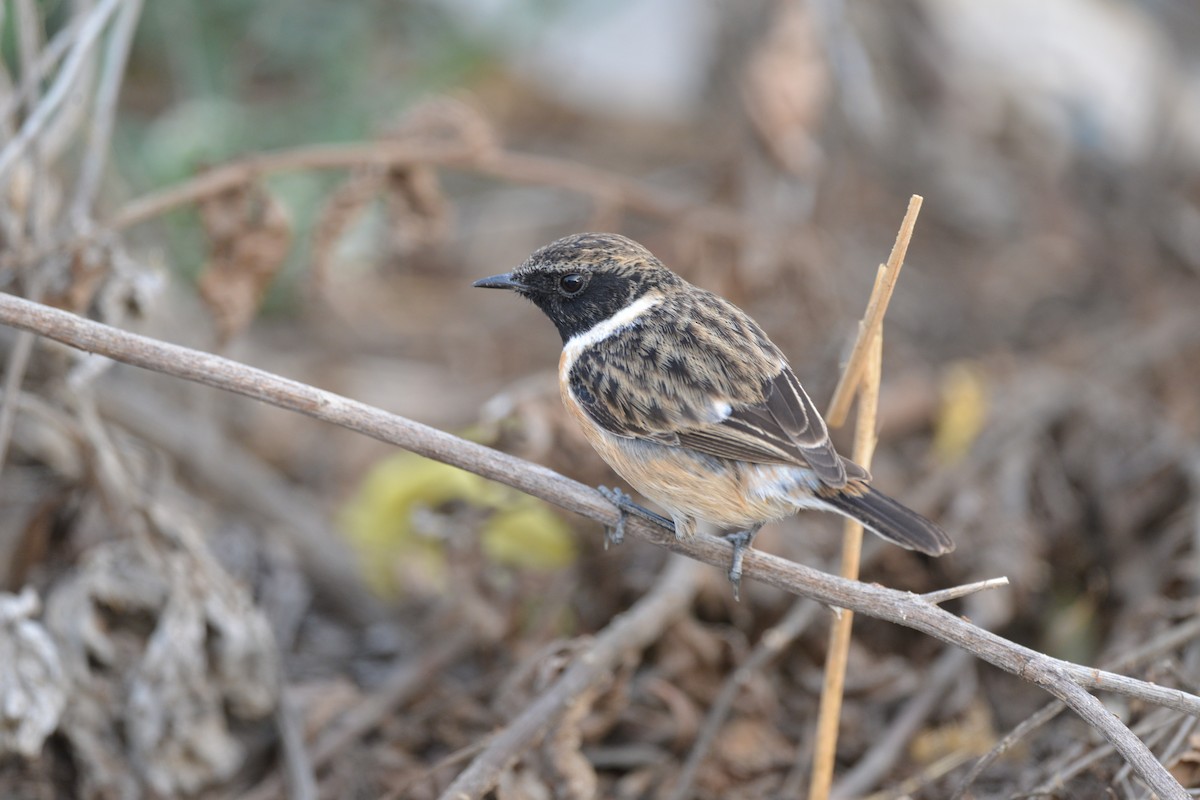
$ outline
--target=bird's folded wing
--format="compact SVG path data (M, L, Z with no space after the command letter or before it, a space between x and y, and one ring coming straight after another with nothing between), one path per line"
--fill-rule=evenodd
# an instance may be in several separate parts
M676 434L681 445L706 453L750 462L791 464L810 467L822 482L832 487L841 487L846 483L847 475L843 461L833 448L824 422L789 367L785 367L780 373L762 384L762 402L733 406L728 417L718 423L683 429Z
M577 364L570 377L572 395L596 424L617 436L648 438L669 446L685 447L713 456L757 463L793 465L812 469L820 480L831 488L841 488L849 478L864 479L869 477L864 469L842 459L834 450L823 420L788 365L772 377L747 385L744 379L735 387L715 376L726 376L722 369L679 369L640 375L612 375L612 366L595 362Z

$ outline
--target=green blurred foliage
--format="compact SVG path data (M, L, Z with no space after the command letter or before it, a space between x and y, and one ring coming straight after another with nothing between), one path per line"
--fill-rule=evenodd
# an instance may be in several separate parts
M304 144L360 140L375 137L419 98L469 84L495 62L488 42L468 36L436 4L321 0L250 2L243 0L156 0L146 6L125 85L120 125L114 145L118 168L137 193L183 181L199 169L254 152ZM288 210L298 233L297 248L268 300L267 311L287 306L299 267L306 262L307 236L327 193L342 175L307 173L271 178L270 187ZM193 278L202 268L206 243L194 212L174 213L167 223L172 266Z
M369 137L415 98L467 83L491 60L486 43L466 37L446 15L427 3L341 2L330 0L255 2L240 0L159 0L148 5L138 38L128 80L151 84L144 89L160 102L131 118L130 142L154 145L156 159L129 167L154 185L190 174L199 163L221 161L246 152L305 142L340 141Z

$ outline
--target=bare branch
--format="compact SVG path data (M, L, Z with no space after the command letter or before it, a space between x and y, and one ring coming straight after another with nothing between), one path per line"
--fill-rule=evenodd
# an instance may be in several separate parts
M15 339L4 369L4 398L0 408L0 474L6 463L16 418L18 399L34 344L34 334L22 331ZM16 4L16 20L23 81L36 61L40 32L40 20L34 0L24 0ZM37 241L47 226L40 212L44 170L36 142L33 146L31 191L26 216L27 228ZM44 275L36 272L28 281L27 295L37 302L42 299ZM36 81L30 87L30 99L36 101L40 87Z
M487 477L607 525L616 525L620 512L595 490L545 468L335 394L227 359L131 333L9 295L0 294L0 323L35 332L71 346L140 367L237 393L338 425ZM1045 688L1092 722L1102 718L1119 725L1103 706L1078 688L1106 690L1200 716L1200 696L1056 659L991 633L912 594L840 578L753 549L746 553L745 574L766 584L837 607L896 623L965 649L985 661ZM731 556L728 542L702 534L685 541L650 523L631 518L626 526L629 535L725 570ZM1170 775L1123 725L1118 732L1107 724L1093 723L1163 797L1185 797L1170 790Z
M0 475L7 461L8 451L11 442L16 420L20 391L36 338L33 334L24 331L17 335L7 359L4 374L3 398L0 402Z
M1057 697L1094 728L1100 731L1108 741L1134 769L1162 800L1186 800L1190 795L1165 768L1141 740L1096 698L1072 681L1065 671L1044 659L1029 670L1027 677Z
M307 170L342 169L365 166L402 167L424 164L452 165L469 159L475 149L458 143L434 145L402 142L369 142L363 143L323 145L307 145L280 151L257 154L226 163L172 186L152 192L128 203L104 223L112 231L120 231L176 209L245 185L266 175Z
M1060 703L1052 701L1016 726L986 754L978 759L958 786L951 800L960 800L983 771L998 758L1008 752L1023 738L1055 718L1065 707ZM1177 648L1200 635L1200 618L1194 617L1164 632L1140 647L1115 660L1107 666L1111 669L1130 669Z
M923 672L919 690L905 702L904 706L885 729L872 738L871 748L833 785L832 794L835 798L862 797L887 774L903 756L914 734L922 723L942 705L952 686L970 672L967 651L948 649L941 653L935 663ZM969 615L976 623L986 627L1003 624L1008 618L1007 613L999 610L1001 604L976 602ZM986 581L976 584L944 590L950 593L992 582ZM957 763L967 760L970 756L964 753L955 758ZM933 602L928 599L931 593L921 597L928 602ZM927 774L935 771L925 770Z

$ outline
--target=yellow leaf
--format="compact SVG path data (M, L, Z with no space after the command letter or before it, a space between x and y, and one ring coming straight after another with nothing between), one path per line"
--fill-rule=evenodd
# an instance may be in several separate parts
M934 441L934 450L938 458L946 462L953 462L962 458L970 449L982 430L987 415L987 384L983 371L972 362L957 362L949 367L944 374L941 383L941 406L936 425Z
M482 479L458 469L407 453L403 453L378 463L368 472L358 490L343 510L342 518L344 531L359 553L367 580L378 591L385 594L395 590L395 565L402 554L412 574L418 572L436 586L445 572L441 542L416 535L412 525L412 514L417 507L435 508L453 500L479 494Z
M576 554L574 541L565 521L538 500L516 504L493 515L484 528L482 535L482 544L485 555L494 563L513 567L549 571L566 566L574 561Z
M574 544L566 524L547 505L521 493L452 466L404 452L380 462L369 471L343 511L341 524L358 553L370 586L385 594L396 591L397 582L423 584L428 588L444 588L445 554L440 538L420 535L412 523L417 509L437 509L449 503L459 502L494 511L482 533L482 552L495 563L533 569L554 569L569 563L574 559Z

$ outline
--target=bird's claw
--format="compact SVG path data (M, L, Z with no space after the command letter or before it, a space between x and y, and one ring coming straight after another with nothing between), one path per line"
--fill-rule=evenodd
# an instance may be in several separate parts
M625 525L628 514L633 514L670 530L674 530L674 524L669 520L635 503L630 495L619 488L611 488L604 486L599 486L598 491L619 509L621 514L617 524L606 529L605 549L610 544L619 545L623 542Z
M740 600L740 583L743 572L743 564L745 552L749 549L761 525L753 528L725 535L724 537L731 545L733 550L730 568L728 574L728 578L732 586L734 600Z
M611 488L602 485L597 488L602 495L620 510L620 514L617 524L606 528L605 549L607 550L610 544L618 546L623 543L625 524L628 512L626 507L632 503L632 498L619 488Z

